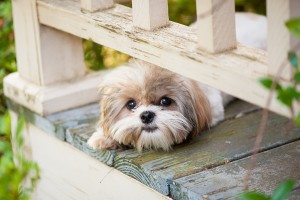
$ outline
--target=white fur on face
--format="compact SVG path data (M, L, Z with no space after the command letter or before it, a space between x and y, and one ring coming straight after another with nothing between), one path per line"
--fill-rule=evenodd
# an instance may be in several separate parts
M132 63L128 66L121 67L116 69L103 80L99 87L100 99L101 113L99 126L103 131L104 136L120 144L135 146L139 152L143 149L162 149L166 151L171 149L172 145L181 143L186 139L188 135L195 136L202 130L211 124L211 109L209 101L197 83L184 77L178 75L172 72L145 62L139 61ZM150 111L155 113L155 119L149 124L145 124L141 121L140 116L144 111ZM127 103L132 100L136 102L136 108L128 110ZM171 105L161 105L161 100L168 97L171 101Z
M112 126L110 130L112 138L120 143L127 145L132 145L136 147L139 152L143 149L162 149L166 151L170 150L172 145L179 143L185 140L192 128L188 121L180 112L176 111L163 110L160 106L151 105L147 106L142 105L137 108L133 110L131 114L124 118L119 120ZM141 121L140 116L144 111L150 111L155 113L154 121L149 124L145 124Z

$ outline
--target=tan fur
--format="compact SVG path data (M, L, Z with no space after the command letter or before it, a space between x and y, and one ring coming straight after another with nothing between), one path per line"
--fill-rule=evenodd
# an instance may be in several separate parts
M212 115L209 102L208 100L200 89L198 85L195 81L192 81L191 86L190 92L191 92L190 96L194 96L194 101L193 103L195 107L194 110L194 115L196 122L195 127L192 132L192 136L194 136L200 133L201 130L207 127L209 127L210 124L212 119Z
M100 110L101 108L100 125L101 133L104 137L97 136L102 140L109 139L125 145L131 145L135 147L140 151L144 148L170 150L172 145L183 142L190 133L193 136L209 125L211 121L211 112L209 102L196 82L176 74L170 71L142 61L135 61L128 67L119 68L106 77L100 86L99 90L100 96ZM148 125L143 124L139 118L140 112L148 109L156 113L155 120L149 127L153 127L153 131L145 131L143 127ZM172 104L169 106L163 106L159 105L162 97L167 97L172 99ZM137 104L137 108L133 110L127 110L126 103L130 100L135 100ZM108 148L107 145L100 145L103 147Z

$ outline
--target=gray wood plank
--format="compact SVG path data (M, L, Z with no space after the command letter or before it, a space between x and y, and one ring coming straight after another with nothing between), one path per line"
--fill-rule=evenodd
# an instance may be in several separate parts
M261 111L254 112L236 119L228 120L205 132L200 136L192 140L191 142L176 146L172 152L157 152L147 151L141 154L133 150L126 151L117 153L114 166L121 171L139 180L145 184L159 191L164 194L168 195L168 187L173 180L203 171L250 155L253 147L256 136L256 132L261 118ZM294 128L289 130L289 134L282 134L286 131L284 127L289 124L289 120L272 113L268 122L268 126L262 146L260 150L265 150L291 142L300 139L300 128Z
M94 103L96 104L91 104L61 112L45 116L44 119L48 121L56 127L56 132L62 134L60 135L64 135L64 140L65 138L67 129L79 126L82 124L89 124L94 125L97 120L98 122L99 116L99 107L98 103ZM41 124L35 123L35 125L39 127L40 125Z
M20 114L24 115L27 121L35 125L42 130L48 133L49 134L54 136L61 140L65 140L65 133L63 128L62 127L58 127L50 121L47 119L31 111L26 108L19 105L13 101L9 99L6 100L9 109L19 114Z
M46 120L47 119L57 126L65 126L72 127L76 126L80 124L85 124L89 123L92 124L99 119L99 113L100 109L98 103L93 103L95 104L91 104L76 108L45 116Z
M49 134L54 136L62 140L65 140L65 136L67 128L75 127L81 124L92 123L92 124L99 119L99 107L98 103L92 104L69 110L61 112L46 116L41 116L26 108L19 105L13 101L7 98L7 102L9 109L21 114L22 112L25 116L28 121Z
M91 148L87 145L87 141L90 136L95 132L96 128L96 123L91 123L87 124L82 124L76 127L67 129L66 134L66 141L75 147L89 155L94 158L110 166L113 166L113 162L115 155L116 151L112 150L107 151L95 150Z
M243 179L244 177L251 158L249 157L208 170L188 176L174 180L173 184L170 186L171 190L171 197L175 199L186 200L208 199L212 200L217 199L233 199L243 191ZM255 190L264 192L270 195L272 192L280 182L286 179L293 179L298 180L298 185L300 182L300 140L286 145L260 153L258 157L256 166L252 172L253 173L250 179L249 190ZM299 193L295 192L291 199L300 199Z

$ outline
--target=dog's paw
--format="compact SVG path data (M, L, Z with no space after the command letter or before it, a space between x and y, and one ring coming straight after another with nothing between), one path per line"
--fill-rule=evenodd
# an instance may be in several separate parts
M109 137L103 135L101 131L98 131L94 133L93 134L88 140L87 143L91 148L96 149L101 149L103 150L108 149L110 150L119 148L120 144Z

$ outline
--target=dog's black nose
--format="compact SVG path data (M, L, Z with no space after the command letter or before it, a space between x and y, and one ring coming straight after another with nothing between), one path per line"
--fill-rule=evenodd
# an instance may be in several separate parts
M145 112L141 113L140 117L142 122L145 124L149 124L150 123L154 120L155 114L154 112L148 111L143 111Z

